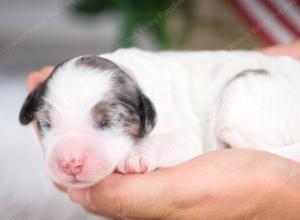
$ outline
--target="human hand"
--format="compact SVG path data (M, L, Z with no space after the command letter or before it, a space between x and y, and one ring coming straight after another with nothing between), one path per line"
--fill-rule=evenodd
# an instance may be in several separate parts
M285 55L290 56L300 60L300 39L292 43L280 45L277 45L270 47L259 49L257 51L261 52L267 55L274 55L272 56Z
M113 174L89 189L69 189L68 193L71 200L81 204L92 213L122 219L256 219L300 219L300 206L300 165L295 162L261 151L253 150L239 150L231 149L207 153L176 167L169 168L142 175L129 175Z

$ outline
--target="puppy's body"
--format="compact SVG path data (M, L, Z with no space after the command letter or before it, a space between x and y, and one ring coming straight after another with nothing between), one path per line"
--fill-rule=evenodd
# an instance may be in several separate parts
M254 148L268 150L300 161L299 150L300 133L300 62L286 57L267 57L254 52L147 52L136 49L125 49L95 57L84 56L70 60L57 68L47 82L27 99L20 116L24 124L35 118L40 122L41 132L45 134L41 143L45 146L47 166L51 176L56 181L67 185L78 186L90 185L117 169L123 173L145 173L161 167L172 166L187 160L206 151L228 147L241 148ZM31 110L33 116L26 120L26 115ZM39 93L43 101L38 101Z
M171 52L151 53L133 49L131 50L120 50L114 53L102 56L109 58L127 70L127 73L133 75L137 80L156 107L159 116L156 127L152 130L152 135L184 128L187 132L199 137L198 144L198 152L203 152L208 150L224 148L225 144L234 145L224 140L224 135L237 130L246 136L244 141L249 143L240 143L232 147L241 147L266 149L294 144L300 141L299 121L300 115L300 70L300 62L288 57L268 57L256 52L228 52L224 51L214 52Z

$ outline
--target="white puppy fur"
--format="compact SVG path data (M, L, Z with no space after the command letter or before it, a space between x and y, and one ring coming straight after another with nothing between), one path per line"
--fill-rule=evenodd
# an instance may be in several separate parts
M258 53L241 51L233 52L222 51L216 52L149 52L136 49L123 49L112 53L100 55L105 61L94 62L95 57L84 60L87 56L78 57L68 61L58 67L44 85L38 89L38 95L34 95L37 106L30 108L30 97L24 105L19 117L24 125L34 118L38 120L43 134L42 143L46 156L46 166L52 179L57 182L74 187L83 187L93 184L116 170L123 173L144 173L163 167L174 166L207 151L229 147L236 148L253 148L265 150L300 161L300 62L289 57L268 57ZM43 101L36 101L40 95Z

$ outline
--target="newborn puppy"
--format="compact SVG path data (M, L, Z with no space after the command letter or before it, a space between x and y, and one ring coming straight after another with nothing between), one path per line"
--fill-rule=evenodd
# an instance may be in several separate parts
M42 138L41 143L45 153L45 162L48 173L55 182L72 187L88 187L115 171L123 173L146 173L162 167L174 166L192 158L208 150L220 149L228 147L243 148L274 149L297 144L300 140L300 63L290 58L272 58L253 52L148 52L136 49L123 49L113 53L96 56L81 56L66 61L56 66L49 78L38 86L26 99L20 113L20 122L25 125L36 119Z

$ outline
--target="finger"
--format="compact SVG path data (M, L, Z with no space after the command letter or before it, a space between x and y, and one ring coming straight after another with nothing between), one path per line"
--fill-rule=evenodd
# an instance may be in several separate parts
M68 194L71 201L75 202L87 207L91 207L92 205L90 199L90 189L88 188L79 189L73 188L69 188L68 190Z
M35 88L42 80L39 72L34 72L30 73L27 77L27 88L29 93L35 89Z
M109 213L100 212L94 208L86 206L83 206L84 209L88 212L95 215L99 215L103 217L105 217L109 219L121 219L117 216L113 215Z
M27 78L27 87L29 92L33 91L37 86L48 78L49 74L38 72L32 72Z
M157 218L165 215L168 211L166 207L162 206L157 206L158 198L159 198L161 204L169 204L170 195L168 195L169 189L169 180L165 180L161 174L163 172L158 171L145 175L127 175L115 174L104 180L95 186L91 188L89 198L92 206L99 210L102 210L123 217Z
M273 55L293 55L293 56L298 53L298 51L293 49L291 46L292 45L280 45L278 46L274 46L269 48L261 49L257 50L260 51L266 54Z
M104 217L112 218L115 219L119 219L119 216L113 214L105 211L106 210L100 210L96 208L91 205L90 198L89 189L74 189L70 188L69 190L68 188L68 192L70 200L76 203L80 203L84 208L87 211L93 214L100 215Z
M37 121L33 121L32 125L33 123L33 127L39 141L41 141L41 136L40 132L38 128L38 126L36 122Z
M48 74L52 73L52 72L54 68L55 67L49 65L44 67L40 70L41 73Z
M95 215L99 215L103 217L105 217L109 219L113 219L118 220L118 219L127 220L156 220L158 219L142 218L129 217L125 217L109 214L111 213L101 213L97 210L95 208L83 206L84 209L88 212Z
M53 71L53 67L52 66L48 66L43 68L39 71L36 71L29 74L27 78L27 83L28 91L30 92L34 89L42 82L47 79L52 72Z
M89 189L77 192L73 190L69 191L69 195L72 200L90 207L92 207L100 213L108 213L114 216L146 218L156 218L164 216L168 213L167 207L170 202L169 200L171 196L167 194L170 192L170 182L162 176L162 171L157 171L149 174L139 175L129 175L113 174ZM157 199L160 199L159 203L165 205L157 206Z
M258 52L261 52L267 55L271 55L275 56L282 55L289 56L293 57L297 59L300 59L300 40L297 41L289 44L288 44L272 46L272 47L257 49Z
M66 192L65 193L67 192L67 188L64 186L54 182L53 184L54 184L56 188L62 192Z

